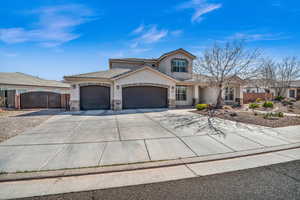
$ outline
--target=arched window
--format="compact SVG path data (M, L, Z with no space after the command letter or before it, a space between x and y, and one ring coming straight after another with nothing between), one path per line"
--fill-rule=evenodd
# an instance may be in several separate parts
M172 59L171 62L171 66L172 72L188 72L188 61L185 59L179 59L175 58L177 59Z

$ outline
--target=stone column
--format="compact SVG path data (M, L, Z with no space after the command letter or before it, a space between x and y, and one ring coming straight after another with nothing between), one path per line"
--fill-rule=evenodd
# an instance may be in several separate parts
M176 106L176 93L175 95L176 89L176 85L174 84L175 85L171 85L168 89L168 107L171 108L175 108Z
M17 109L21 109L20 100L20 95L21 94L17 93L15 95L15 108Z
M122 110L122 86L115 82L113 85L112 105L112 109L116 111L121 110Z
M80 110L80 86L77 84L73 84L71 85L70 96L70 110L72 111L76 111Z

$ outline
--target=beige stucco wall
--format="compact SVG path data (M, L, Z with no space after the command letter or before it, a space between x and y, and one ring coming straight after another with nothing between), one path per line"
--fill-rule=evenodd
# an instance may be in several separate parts
M218 91L219 91L217 87L206 87L204 88L200 88L199 97L200 104L201 103L212 104L216 104L218 95ZM236 98L243 98L243 94L242 89L240 86L230 86L234 88L234 102ZM222 91L222 98L224 99L225 97L224 88Z
M180 79L190 79L192 76L192 70L193 60L190 58L184 55L184 54L179 53L167 57L160 61L159 66L159 70L164 73L171 75L173 77ZM175 58L183 59L187 59L189 63L188 68L188 73L180 72L171 72L171 60Z
M200 88L199 93L199 99L200 103L215 104L217 103L218 94L219 90L217 87L207 87L203 88ZM243 98L243 92L242 90L243 88L239 86L230 86L234 88L234 98L233 96L234 102L236 98ZM225 93L223 89L222 94L222 98L224 99L225 97Z
M122 87L123 85L134 84L152 84L165 85L170 87L171 89L173 85L174 89L175 87L175 82L169 79L165 78L154 72L146 69L147 70L140 71L123 78L119 79L115 81L115 88L116 88L118 84L120 86L118 90L116 89L114 93L114 99L118 100L122 100ZM175 99L175 89L169 91L169 99Z
M93 80L95 81L78 81L70 82L71 87L70 92L70 100L74 100L79 101L80 99L80 86L83 85L98 85L100 84L111 85L111 82L101 81ZM112 87L111 88L111 94L113 94Z
M216 87L204 87L206 88L201 88L199 94L199 99L200 103L212 104L216 104L217 100L218 92L218 88Z

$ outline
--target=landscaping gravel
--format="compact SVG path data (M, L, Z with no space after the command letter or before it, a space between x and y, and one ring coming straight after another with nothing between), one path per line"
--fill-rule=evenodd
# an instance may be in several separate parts
M52 110L22 110L18 111L14 110L10 111L6 110L1 110L0 115L0 142L4 142L3 141L22 133L23 132L34 127L39 125L46 120L62 111L54 109Z

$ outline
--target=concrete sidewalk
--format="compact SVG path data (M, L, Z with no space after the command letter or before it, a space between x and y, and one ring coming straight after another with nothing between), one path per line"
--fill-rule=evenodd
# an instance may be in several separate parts
M17 172L64 169L131 164L167 160L210 156L215 155L224 155L236 152L246 152L250 150L264 151L266 148L275 147L283 148L287 145L300 143L300 126L274 129L218 119L212 120L212 125L223 133L218 135L208 126L207 117L192 113L187 110L147 110L128 110L119 112L105 111L92 111L69 113L65 113L56 116L39 126L16 137L10 139L0 144L0 172Z
M265 154L218 161L200 163L171 167L150 169L130 171L124 172L110 173L95 175L78 176L70 177L48 179L12 182L6 182L0 183L0 199L11 199L58 194L67 193L72 193L72 199L82 199L81 194L75 192L88 191L111 188L160 182L184 179L215 174L264 166L296 160L300 160L300 148L296 149ZM90 193L83 194L87 197Z

